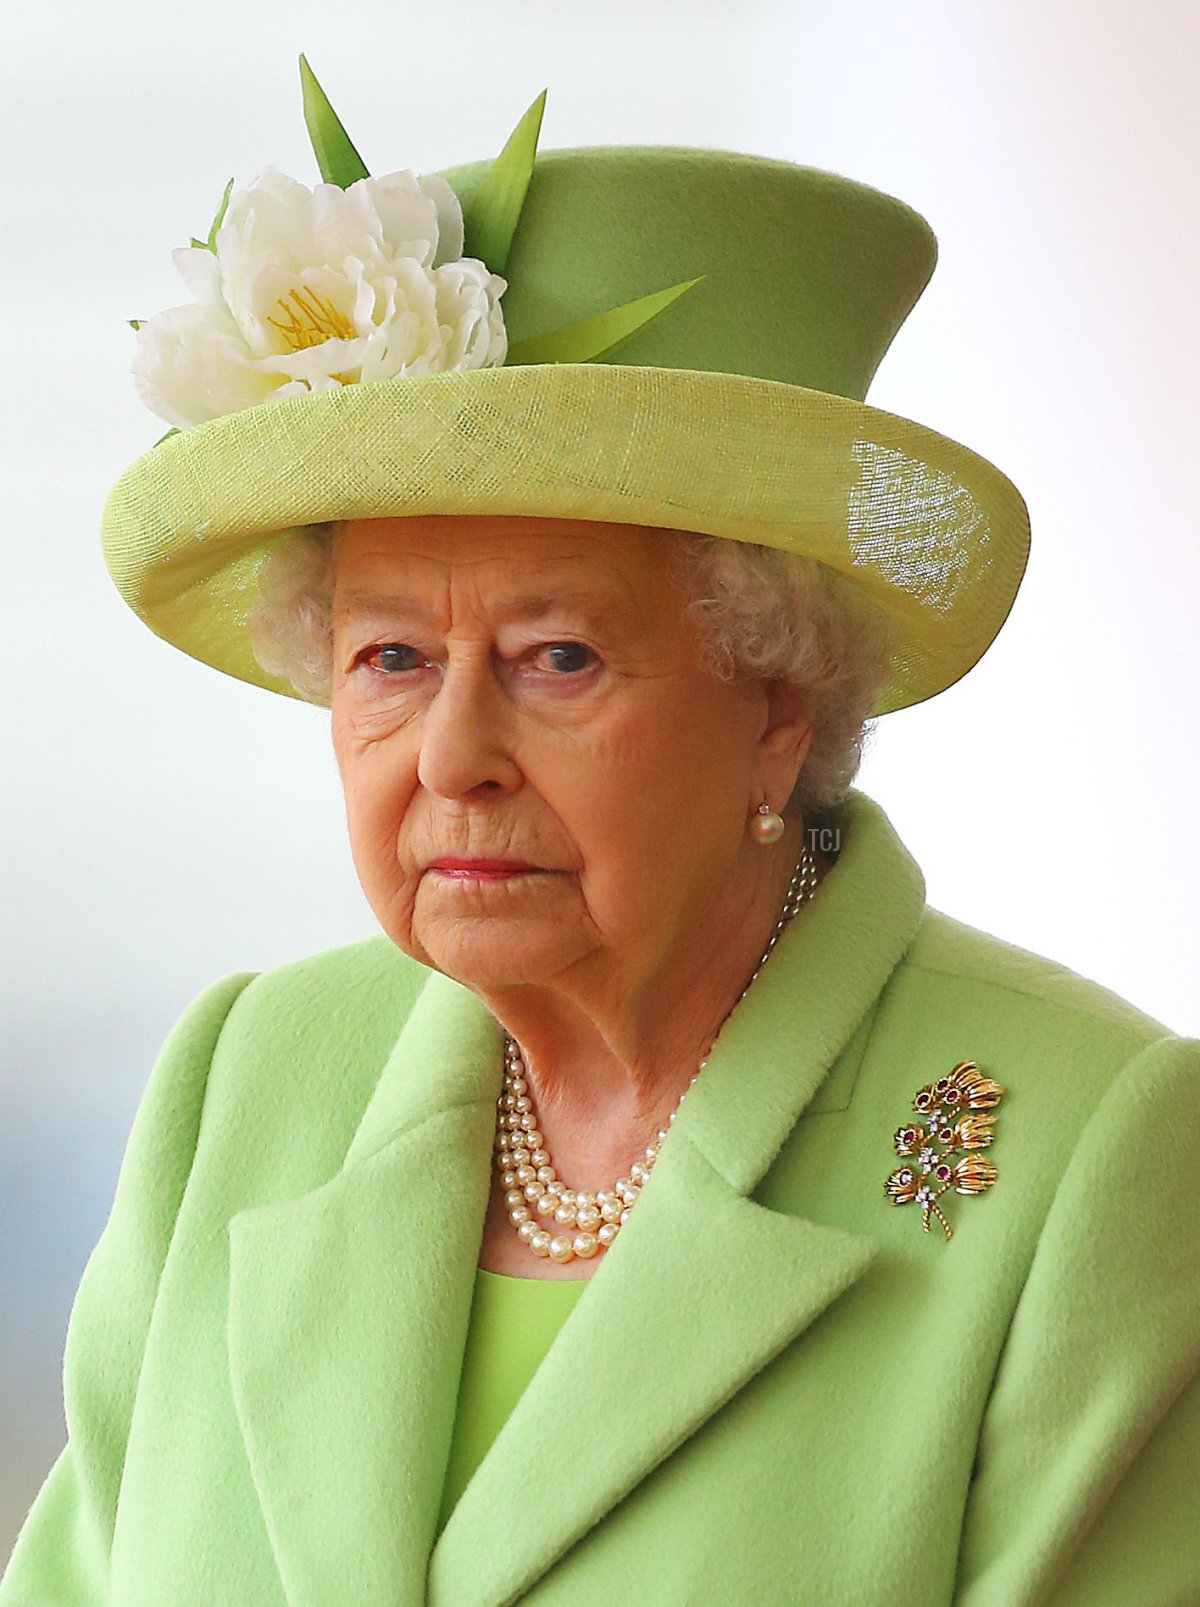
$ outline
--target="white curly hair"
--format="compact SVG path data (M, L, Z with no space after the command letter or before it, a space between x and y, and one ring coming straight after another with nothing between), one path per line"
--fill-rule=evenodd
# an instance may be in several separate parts
M819 815L841 803L858 772L873 725L870 711L887 680L895 639L891 622L835 573L814 560L767 547L682 531L661 533L672 539L670 556L684 587L705 664L714 675L727 681L745 677L788 680L808 694L814 736L787 809L804 816ZM260 599L246 618L255 659L265 671L288 682L303 700L329 707L332 689L333 524L313 526L278 540L264 562L259 578Z

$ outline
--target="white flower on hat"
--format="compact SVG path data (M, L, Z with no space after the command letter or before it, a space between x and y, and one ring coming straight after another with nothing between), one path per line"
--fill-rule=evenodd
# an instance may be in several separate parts
M270 168L248 189L232 195L231 178L206 238L173 252L173 260L197 300L145 320L129 319L138 336L132 372L143 402L173 426L156 446L185 428L278 398L378 380L512 364L575 363L601 359L701 281L694 278L510 344L499 302L508 285L503 273L532 174L546 92L533 101L471 197L466 218L456 193L446 179L403 171L372 178L303 55L299 56L305 119L322 179L312 190ZM468 237L476 255L464 255Z
M138 391L148 408L180 429L279 397L400 376L503 365L509 347L499 301L507 283L478 259L463 256L464 226L459 200L445 179L402 171L341 186L326 182L309 188L270 168L252 186L231 196L208 245L197 243L171 253L196 301L152 316L138 326L133 371Z

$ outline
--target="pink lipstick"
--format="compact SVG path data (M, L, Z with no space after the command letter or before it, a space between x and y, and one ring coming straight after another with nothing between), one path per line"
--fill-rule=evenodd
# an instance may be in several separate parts
M498 881L521 875L539 872L540 868L521 861L487 858L470 859L451 857L443 857L431 862L427 868L450 880L463 881Z

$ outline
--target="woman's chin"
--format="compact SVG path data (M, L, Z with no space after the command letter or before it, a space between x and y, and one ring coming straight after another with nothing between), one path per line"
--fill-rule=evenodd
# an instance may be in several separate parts
M456 923L453 930L435 930L417 935L430 964L464 985L484 991L549 983L585 951L583 944L573 944L560 927L532 923L533 930L522 930L514 923L496 923L495 929L488 930L492 923L481 921Z
M457 950L442 957L431 954L431 958L438 970L478 992L488 994L507 988L548 985L562 969L561 957L524 960L510 955L481 955L471 951Z
M580 910L563 878L539 877L517 878L514 885L462 885L438 879L421 882L412 911L412 935L431 964L470 987L485 989L542 984L551 980L588 949L587 934L578 921Z

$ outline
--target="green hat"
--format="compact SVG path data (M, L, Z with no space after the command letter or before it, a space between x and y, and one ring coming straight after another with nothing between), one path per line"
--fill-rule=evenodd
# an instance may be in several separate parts
M952 685L982 657L1008 615L1028 560L1029 516L1018 490L992 465L955 441L863 402L877 365L932 274L937 246L926 221L899 201L847 178L782 161L703 148L606 147L535 152L527 113L523 173L511 140L497 163L480 162L417 181L409 173L371 181L337 122L340 150L313 138L324 170L342 178L309 191L276 173L227 203L208 237L175 256L201 302L142 325L142 394L181 427L135 461L112 489L102 520L106 559L120 592L151 629L197 659L273 691L296 694L255 662L245 624L264 557L281 535L336 519L437 514L564 517L690 530L808 555L843 576L892 618L899 641L876 715L919 702ZM400 261L395 244L423 206L441 233Z

